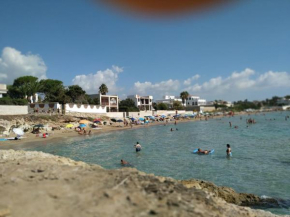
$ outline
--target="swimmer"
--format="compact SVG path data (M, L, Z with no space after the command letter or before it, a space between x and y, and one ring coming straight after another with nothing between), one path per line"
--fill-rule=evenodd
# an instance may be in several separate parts
M121 159L121 165L129 165L129 162L125 161L126 160Z
M140 144L139 143L138 141L136 144L137 145L134 145L136 149L136 152L140 152L142 148Z
M230 127L232 127L232 123L230 121L229 123Z
M227 144L227 151L226 149L227 156L232 156L230 145L231 144Z
M208 150L201 150L199 147L197 153L202 154L209 154L211 152Z

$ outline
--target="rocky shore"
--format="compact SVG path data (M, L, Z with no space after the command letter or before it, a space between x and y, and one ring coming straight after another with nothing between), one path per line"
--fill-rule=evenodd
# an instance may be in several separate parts
M212 183L196 180L179 181L143 173L131 168L125 168L117 170L106 170L97 165L90 165L69 159L39 152L31 152L8 150L0 150L0 217L8 216L23 217L74 216L143 216L231 216L235 217L242 216L275 216L274 214L260 210L255 210L237 205L249 205L264 202L261 198L254 195L237 193L229 188L216 186Z

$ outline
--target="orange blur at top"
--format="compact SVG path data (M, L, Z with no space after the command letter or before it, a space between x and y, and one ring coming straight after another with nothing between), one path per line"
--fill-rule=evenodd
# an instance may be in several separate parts
M222 4L228 2L232 2L236 0L102 0L103 3L108 3L119 7L123 9L129 10L137 13L142 12L143 14L158 15L163 15L180 13L194 11L200 11L214 7Z

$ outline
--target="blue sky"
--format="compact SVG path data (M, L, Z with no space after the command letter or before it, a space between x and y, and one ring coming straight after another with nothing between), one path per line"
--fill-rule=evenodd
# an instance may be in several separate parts
M269 98L275 95L282 96L290 94L290 0L246 0L202 13L185 15L180 17L154 18L147 18L130 15L125 12L100 5L88 0L52 0L48 1L30 0L2 0L0 4L0 52L0 83L11 83L15 77L26 75L34 75L40 78L49 78L62 80L66 85L79 84L89 93L96 93L101 82L105 82L109 87L110 93L117 93L123 98L128 94L152 94L156 100L166 94L177 95L184 90L209 100L220 99L228 100L261 99Z

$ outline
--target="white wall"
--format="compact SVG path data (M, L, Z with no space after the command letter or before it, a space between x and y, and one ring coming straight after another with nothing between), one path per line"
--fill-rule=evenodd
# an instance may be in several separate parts
M85 105L69 104L65 104L65 111L66 115L68 113L87 113L102 114L106 114L106 106L92 105Z
M20 106L14 105L0 105L0 115L24 115L28 114L28 106L26 105L22 106L18 105Z
M108 117L113 118L118 118L123 119L125 116L125 112L109 112L105 115Z
M151 111L141 111L139 112L129 112L129 116L133 117L137 117L152 116L153 114L153 112Z

